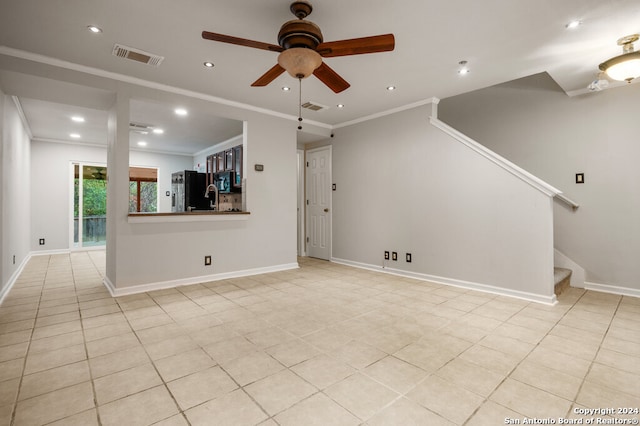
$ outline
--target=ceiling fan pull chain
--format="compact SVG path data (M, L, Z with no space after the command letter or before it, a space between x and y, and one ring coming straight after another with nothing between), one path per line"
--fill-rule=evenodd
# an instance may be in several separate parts
M302 78L298 78L299 82L299 114L298 120L300 123L298 127L298 130L301 130L302 128L301 124L302 120L303 120L301 115L302 103Z

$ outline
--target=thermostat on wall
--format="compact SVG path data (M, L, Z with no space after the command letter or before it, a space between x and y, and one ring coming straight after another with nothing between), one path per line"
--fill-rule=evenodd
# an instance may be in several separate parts
M264 169L264 165L260 164L255 164L254 167L255 171L263 171Z

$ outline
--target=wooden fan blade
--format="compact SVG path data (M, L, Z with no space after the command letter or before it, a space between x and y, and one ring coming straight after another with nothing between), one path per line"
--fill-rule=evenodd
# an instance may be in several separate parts
M277 64L269 70L250 86L257 87L262 87L267 85L273 81L286 70L278 64Z
M393 34L382 35L328 42L319 44L316 50L322 57L332 57L354 55L383 52L394 50L395 44L395 39Z
M350 87L350 84L345 80L325 63L323 62L313 73L314 75L332 90L336 93L340 93Z
M285 49L277 45L256 41L245 39L227 35L203 31L202 34L202 38L204 39L226 43L238 45L277 52L281 52Z

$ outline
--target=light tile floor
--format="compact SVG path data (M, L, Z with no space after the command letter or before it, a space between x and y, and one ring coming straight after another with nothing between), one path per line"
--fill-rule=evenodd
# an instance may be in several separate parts
M302 258L297 270L201 284L112 299L102 284L104 251L33 257L0 308L0 425L298 425L504 425L507 418L561 418L584 419L603 416L576 414L575 408L640 408L640 299L571 289L565 293L554 307Z

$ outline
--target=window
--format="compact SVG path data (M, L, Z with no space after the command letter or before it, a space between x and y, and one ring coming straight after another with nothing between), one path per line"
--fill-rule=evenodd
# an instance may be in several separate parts
M154 168L130 167L130 183L129 212L157 212L158 199L157 190L157 179L158 171Z

